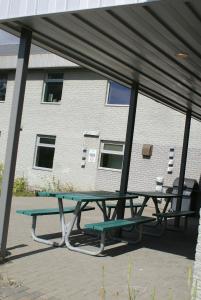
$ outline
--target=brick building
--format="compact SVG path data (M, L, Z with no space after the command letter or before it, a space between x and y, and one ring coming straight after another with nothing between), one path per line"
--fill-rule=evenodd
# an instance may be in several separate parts
M119 188L122 158L124 147L128 110L129 89L109 81L94 73L36 47L33 45L28 77L20 138L16 176L27 178L30 186L34 188L46 187L59 181L62 184L69 184L76 189L99 189L114 190ZM179 173L185 116L140 94L138 102L137 114L129 184L129 189L154 189L156 184L156 176L164 177L164 184L170 186ZM4 162L10 110L13 92L17 49L17 44L0 45L0 57L1 85L5 87L1 93L0 110L0 161ZM186 177L194 178L199 181L201 166L200 156L201 150L201 124L193 119L192 124L187 166ZM151 157L144 157L142 153L143 145L153 145ZM174 152L174 158L172 172L168 172L169 154L171 148Z

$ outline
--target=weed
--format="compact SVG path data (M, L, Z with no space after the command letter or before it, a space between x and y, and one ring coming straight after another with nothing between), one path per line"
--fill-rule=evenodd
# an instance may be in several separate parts
M136 291L132 286L131 284L133 269L133 265L130 259L128 266L127 280L128 292L128 300L134 300L138 299ZM192 275L192 267L189 267L188 270L188 286L191 291L191 295L189 299L190 300L196 300L197 298L197 281L194 282L194 286L193 284ZM105 284L105 270L103 265L102 270L102 285L100 289L100 300L105 300L106 293ZM150 296L150 300L157 300L157 297L156 288L154 288ZM168 292L168 296L167 300L173 300L173 292L171 288L170 288ZM119 292L116 291L114 294L116 297L117 300L119 297Z
M102 269L102 285L100 289L100 300L105 300L106 293L105 288L105 268L103 264Z
M50 192L71 192L75 191L75 190L72 184L70 183L63 183L58 179L54 176L52 176L52 178L47 181L44 188L42 189Z
M128 299L131 300L135 300L136 298L136 296L135 289L131 287L131 280L133 269L133 265L130 259L128 267L128 276L127 280L128 288Z
M192 288L192 295L191 300L196 300L197 298L197 280L196 280Z
M154 288L151 295L151 300L156 300L156 289Z
M19 177L15 178L14 183L13 190L13 194L16 196L34 196L34 193L33 188L31 189L28 183L28 179L23 176L24 177ZM54 176L51 179L46 182L45 187L41 190L44 190L54 192L56 191L61 192L71 192L76 191L71 183L61 183L61 181ZM4 168L3 163L0 162L0 192L1 190L3 175Z

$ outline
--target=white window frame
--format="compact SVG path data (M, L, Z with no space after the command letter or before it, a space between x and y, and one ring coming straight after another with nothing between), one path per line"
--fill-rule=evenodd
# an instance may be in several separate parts
M58 105L60 105L62 100L63 94L63 88L62 89L61 97L60 101L56 102L52 102L44 101L46 86L47 82L62 82L64 88L64 72L61 70L56 70L52 71L49 71L45 73L45 75L43 85L41 101L41 104ZM62 73L63 75L63 79L48 79L48 75L50 74L54 74L55 73Z
M99 160L98 165L98 169L103 170L119 172L122 172L122 168L120 169L109 168L103 167L100 166L101 162L101 155L102 153L111 154L121 155L124 156L125 147L125 143L124 142L116 141L105 140L101 140L100 143ZM104 148L104 144L110 144L119 145L123 146L123 147L122 151L118 151L106 150Z
M53 160L53 164L52 168L47 168L36 166L37 152L39 146L42 146L48 148L54 148L56 151L56 135L48 135L42 134L38 134L36 135L36 139L34 155L33 169L48 171L53 171L54 163L54 158ZM55 144L52 144L40 143L40 138L43 137L54 137L55 139Z
M107 81L106 93L105 106L112 107L124 107L128 108L129 106L129 104L124 104L126 105L122 104L112 104L108 103L108 102L110 87L112 81L110 80L111 81Z

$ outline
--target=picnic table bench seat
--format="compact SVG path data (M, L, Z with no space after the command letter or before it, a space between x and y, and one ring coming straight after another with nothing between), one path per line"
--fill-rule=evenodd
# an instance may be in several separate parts
M141 241L142 237L142 227L144 223L155 221L155 218L151 217L141 216L137 216L133 218L123 219L111 220L103 222L87 224L84 227L84 229L94 230L99 232L101 236L100 246L98 250L92 251L94 250L90 250L80 249L78 246L77 248L73 246L67 241L66 241L68 248L74 251L80 252L91 255L96 256L103 252L105 245L105 241L106 233L112 230L113 230L126 227L130 227L134 228L139 227L139 237L137 240L133 241L128 241L127 239L127 242L134 243L134 244ZM115 237L114 240L122 241L123 240Z
M34 241L35 241L53 246L61 246L65 244L65 237L64 239L65 234L65 230L64 226L62 226L62 237L60 242L51 241L46 239L40 238L36 235L36 229L37 217L39 216L58 215L60 214L59 208L43 208L41 209L30 209L32 210L27 209L21 210L17 210L15 213L33 217L32 218L32 227L31 234ZM75 209L75 207L63 207L63 213L65 214L74 213ZM83 212L90 211L95 209L95 208L90 206L86 206L80 211ZM77 220L77 226L78 230L80 230L81 212ZM61 220L63 225L64 223L64 220ZM60 215L60 219L62 218Z
M136 216L135 218L119 219L115 220L111 220L103 222L87 224L84 227L84 228L98 231L102 232L105 231L109 231L115 229L126 227L134 226L149 222L155 220L155 218L143 216Z
M160 234L158 235L162 235L163 234L165 230L169 230L178 231L178 228L172 227L173 228L168 227L168 225L167 220L170 219L178 217L183 217L185 218L184 222L184 226L183 230L184 232L187 228L188 222L188 217L193 216L195 213L195 211L167 211L169 212L159 213L155 213L152 215L158 218L160 224L162 224L162 229ZM162 222L163 221L165 222Z
M182 217L182 216L186 217L191 216L195 214L195 211L167 211L169 212L161 213L154 213L153 216L155 216L163 218L169 218Z
M44 208L46 209L41 209L23 210L17 210L16 213L25 215L30 216L37 216L54 215L59 214L59 208ZM64 207L63 210L64 213L73 213L75 209L75 207ZM93 210L96 208L88 206L84 208L83 211L88 211Z

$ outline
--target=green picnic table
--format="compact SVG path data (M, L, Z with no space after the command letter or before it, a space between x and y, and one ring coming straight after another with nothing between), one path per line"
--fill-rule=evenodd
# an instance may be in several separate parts
M119 192L95 191L92 192L78 192L72 193L42 192L38 192L38 196L47 197L53 197L58 199L58 202L61 219L61 227L64 228L64 232L65 242L68 249L78 252L91 255L97 255L101 253L104 249L105 243L106 232L110 231L114 229L125 227L131 227L135 228L136 226L140 227L139 233L139 237L136 242L140 241L142 237L142 224L156 220L153 218L143 216L139 217L120 220L109 220L106 207L106 201L113 201L132 199L137 197L129 193L123 194ZM93 250L84 249L81 247L72 245L70 241L70 237L75 223L79 218L81 210L82 211L86 208L89 203L96 203L103 213L104 218L103 222L88 224L85 225L85 229L93 230L100 233L101 237L100 242L100 247ZM75 207L72 219L69 223L65 223L63 207L63 201L70 201L68 200L75 201Z

